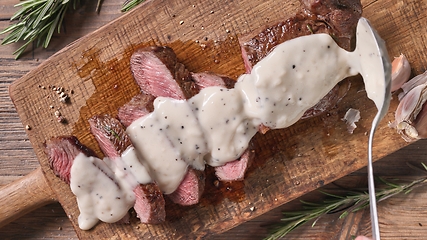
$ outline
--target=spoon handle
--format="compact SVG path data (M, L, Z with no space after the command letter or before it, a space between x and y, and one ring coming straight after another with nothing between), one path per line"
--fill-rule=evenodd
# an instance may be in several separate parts
M374 180L373 174L372 153L373 139L375 132L377 126L379 121L379 116L377 116L381 113L379 111L376 117L375 117L373 123L372 121L372 125L369 137L368 148L368 187L369 193L370 211L372 231L372 236L373 240L380 240L380 233L379 228L376 198Z

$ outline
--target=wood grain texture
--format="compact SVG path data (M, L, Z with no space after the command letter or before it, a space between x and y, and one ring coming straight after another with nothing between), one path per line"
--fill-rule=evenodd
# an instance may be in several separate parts
M297 186L286 191L290 191L284 193L290 193L291 199L292 197L292 191L296 191L297 192L301 190L302 188L306 192L317 187L317 182L318 184L319 180L325 180L321 177L322 173L318 173L322 163L327 163L326 160L322 160L322 158L326 158L331 156L327 154L332 154L332 156L338 152L340 151L340 149L336 147L331 149L326 152L324 150L329 148L330 145L335 145L335 141L339 141L343 139L343 138L348 136L342 133L345 133L345 126L343 125L336 130L333 131L336 131L332 134L332 138L327 138L326 136L330 137L331 133L328 134L321 131L317 132L317 136L315 136L314 140L318 142L316 142L311 143L306 146L303 144L301 144L301 139L303 143L305 138L306 139L308 135L307 130L304 129L304 125L308 123L308 124L315 125L324 124L323 120L330 118L331 122L334 123L339 122L339 119L341 115L346 109L349 105L355 106L359 106L358 104L364 105L366 103L362 101L359 102L355 101L354 103L352 99L347 99L345 103L348 105L343 105L342 110L341 107L334 112L329 116L323 116L323 118L321 118L307 122L301 123L301 125L295 127L290 130L285 131L277 133L271 134L260 139L259 141L260 146L259 147L263 149L261 144L265 142L270 143L272 143L267 141L271 141L272 141L276 139L283 139L284 137L288 137L292 140L291 141L288 145L288 143L283 143L275 145L277 146L275 150L279 150L281 151L288 150L287 153L282 153L277 156L272 156L267 153L264 153L263 157L267 155L268 158L264 164L255 169L253 169L251 174L256 175L254 174L259 174L259 172L266 171L270 170L268 166L269 162L273 162L273 164L280 163L284 165L283 169L291 169L296 167L297 173L301 174L300 179L302 179L303 186L299 187ZM192 59L191 61L197 61L198 65L194 65L194 66L190 63L185 63L193 68L192 70L204 69L203 66L209 64L214 66L209 66L210 69L213 69L217 71L225 71L222 73L226 73L228 74L233 73L233 71L237 72L242 70L241 68L236 70L237 69L231 69L226 70L226 68L222 67L220 64L218 65L213 64L215 57L219 56L220 62L221 64L222 60L221 55L221 50L219 55L216 55L219 53L214 50L216 49L209 49L208 47L207 51L203 50L204 52L198 54L205 54L209 57L203 57L199 65L199 59L196 58L195 60L193 56L182 55L181 58L185 58L188 57ZM280 175L280 171L277 171L273 178L261 178L260 180L256 180L252 179L251 181L255 181L258 183L262 181L265 181L264 185L261 184L262 188L263 187L270 185L271 181L276 181L275 184L281 184L283 180L280 178L284 178L284 176L277 176L275 175ZM90 59L90 55L94 54L95 58L91 58L96 60L92 63L96 65L91 65L85 70L91 70L90 68L94 66L95 66L95 70L99 70L97 68L99 64L99 63L103 63L101 58L97 58L100 57L96 55L96 52L94 53L86 51L87 55L83 55L83 59L86 60ZM413 54L411 64L413 60L416 64L413 64L414 68L414 72L420 73L423 65L422 61L418 61L414 60L419 58L424 56L419 56L420 53L410 53ZM299 168L297 167L301 165L298 165L299 161L293 159L298 159L303 163L301 164L306 164L304 161L309 161L306 159L310 159L309 155L314 156L312 155L320 156L320 162L313 165L308 164L309 165L303 165ZM364 135L364 131L365 131L370 128L367 127L369 122L369 117L370 116L366 115L365 122L359 126L359 131L357 137L355 137L356 139L362 135ZM358 95L354 98L358 98L362 99L364 97L363 92L358 92L358 87L360 87L360 82L361 81L357 82L359 80L353 80L356 82L352 85L357 87L352 89L357 91L356 92ZM387 149L388 144L383 145L378 148L384 149L386 150L382 150L383 152L378 153L378 157L395 150L393 148ZM351 142L349 146L342 146L343 148L345 147L349 147L349 148L363 144L364 144L364 140L363 140L359 142L358 141L353 139L352 141L350 138L350 142ZM25 134L22 130L22 126L18 123L17 125L15 120L15 123L17 126L18 131L15 132L21 132L21 135L22 134L20 139L26 139ZM298 179L292 179L292 175L290 175L294 172L288 170L287 173L292 180L296 180L291 183L296 183L293 185L301 185L301 181L297 178ZM351 157L357 158L355 157L360 157L360 162L355 165L360 164L357 168L363 166L364 162L364 158L363 153L359 156L355 155ZM250 217L252 217L256 215L262 213L263 210L261 205L261 208L253 208L257 210ZM265 201L268 201L268 198L264 198L258 197L258 199L260 199L258 203L259 204L265 205ZM369 110L373 105L369 106L369 104L366 106L362 106L361 109L363 108L363 112L369 112ZM343 168L350 171L346 166L348 162L344 164L342 162L340 167L339 165L337 170L341 170ZM347 173L343 172L340 172L341 175L333 176L334 177L328 180L330 181L343 175ZM181 46L184 45L188 47L190 49L192 49L191 43L188 43L183 42ZM404 7L413 8L417 8L416 4L414 3ZM257 23L251 23L253 28L255 28L258 26L256 24L260 25L264 23L259 22ZM28 144L28 142L24 142L20 145L26 146L31 152L31 149ZM178 44L179 47L181 43L178 43L173 42L169 43L175 48ZM49 121L50 124L44 122L44 124L49 126L53 124L50 121L50 119L45 119L42 121ZM400 146L404 145L398 137L394 136L394 140L397 141L403 145ZM225 34L225 32L220 31L216 34L212 36L217 36L215 35L224 36L220 34ZM244 220L244 219L235 218L230 221L239 221L237 222ZM325 145L319 148L319 143L324 143L322 142L326 140L326 144L322 144ZM34 65L38 65L38 64L37 60L28 61L34 63ZM396 55L396 53L401 52L395 49L394 48L395 54L392 54L392 50L390 55ZM302 136L300 138L296 137L295 136L296 133L300 134L301 132ZM18 66L16 66L16 71L22 71L22 69ZM58 46L66 44L60 41L58 41ZM373 22L375 27L379 28L380 27L376 26L375 21L370 18ZM117 64L114 61L110 62L107 61L107 63L113 64ZM10 61L10 65L14 65L15 61ZM39 95L40 94L40 90L37 89L38 86L33 86L36 87L36 92L39 91ZM245 33L248 29L244 29L240 31ZM273 206L278 206L284 202L278 202L278 204ZM181 54L185 54L184 53L180 51L185 51L185 47L183 50L179 50ZM34 130L27 133L29 133L31 139L31 133L34 133ZM333 127L329 126L329 130L330 130L336 127L335 126ZM381 30L380 32L381 36L385 30ZM289 179L288 182L284 182L289 185L291 182ZM82 66L86 63L84 62L77 62L82 64ZM234 216L232 215L227 217L231 219ZM396 46L400 46L398 45L404 43L396 43ZM382 139L383 140L375 140L381 142L386 141ZM114 109L108 109L113 112L116 110ZM384 131L390 131L389 129L385 128ZM11 150L14 149L14 146L10 146ZM118 64L119 68L124 66L121 66L119 62ZM18 155L16 151L10 151ZM11 69L15 68L13 66L10 66L10 70ZM239 204L238 203L233 206L239 206ZM224 229L218 229L218 231L222 231ZM337 138L333 140L328 140L333 138ZM315 150L312 150L313 146L315 147ZM207 10L204 14L208 14ZM265 21L269 21L266 17ZM97 78L96 74L93 78ZM220 11L215 11L216 14ZM401 50L406 50L405 47ZM111 233L111 230L106 233ZM29 91L33 90L35 89L29 89ZM373 4L377 4L377 2L373 3ZM408 22L411 19L407 19ZM185 36L181 38L185 39ZM157 40L153 40L154 43ZM233 45L233 41L229 41L232 43ZM38 93L31 93L33 94L33 95ZM46 107L44 104L42 107ZM13 112L13 107L11 107L11 108ZM372 113L368 113L373 115L373 111ZM37 129L33 127L33 130ZM8 136L12 138L14 136ZM399 146L395 148L395 149L399 148ZM298 156L300 155L306 155L304 156ZM309 178L309 181L305 180ZM309 185L308 186L308 189L306 185L305 184ZM401 10L406 10L404 9L398 9ZM58 130L51 130L53 131L57 131ZM371 7L372 3L371 5L367 4ZM212 9L213 4L210 9ZM179 36L181 34L176 34ZM40 128L41 129L45 130L46 129ZM288 149L292 150L294 151L288 151L290 150ZM272 206L266 206L268 207L266 208L270 207ZM75 219L76 215L75 217L74 215L74 221ZM186 4L190 5L188 4L190 3L185 3ZM210 26L213 27L217 27L215 26ZM272 7L270 7L270 11ZM386 28L384 27L384 29L388 29ZM177 31L181 33L183 32ZM209 34L205 34L203 35L207 35ZM389 42L387 38L387 42ZM185 45L189 44L189 46ZM44 70L42 71L46 71L48 70ZM107 89L108 91L108 87L107 85ZM43 91L41 91L41 93L43 93ZM91 113L87 113L88 115ZM61 130L59 131L63 131L65 130ZM333 169L331 170L335 170L337 169ZM308 171L308 173L304 172ZM279 11L280 13L280 10L276 10ZM34 54L37 54L37 50L36 53ZM83 125L82 130L84 127ZM326 171L330 171L330 168L329 170ZM278 179L276 178L281 177ZM174 16L177 17L177 15ZM238 29L238 27L235 28ZM37 111L34 112L37 113ZM16 137L19 138L19 136ZM180 10L183 11L185 10ZM365 12L366 14L366 9ZM192 30L195 31L197 30ZM214 39L216 38L211 38ZM159 42L162 43L164 42ZM99 45L98 43L97 46ZM389 46L390 48L390 43ZM352 135L355 136L357 135ZM264 145L265 146L268 144ZM57 190L60 191L62 190ZM131 226L134 227L136 226ZM107 235L102 235L105 236Z
M12 183L0 188L0 202L2 202L2 206L0 208L0 228L36 209L52 203L57 202L55 194L47 183L47 182L40 167L23 178L19 179Z
M278 5L271 2L255 5L251 1L233 2L201 2L194 6L182 1L146 1L143 14L138 9L72 44L41 64L38 68L10 86L10 93L22 121L33 129L27 132L49 182L67 213L76 225L78 210L68 186L55 177L49 169L43 149L43 143L52 136L73 134L87 146L98 149L93 137L88 130L87 119L96 114L107 113L115 115L117 109L137 93L138 89L129 71L129 57L138 46L150 44L169 45L175 49L179 58L193 71L211 71L232 76L244 73L236 37L264 25L264 17L269 13L270 19L275 22L295 12L296 5ZM219 188L214 187L212 178L208 178L205 193L201 204L186 209L169 203L166 223L161 225L145 225L135 228L138 223L134 221L130 226L120 225L100 224L91 231L77 231L80 238L94 238L114 235L119 237L136 236L162 238L175 238L200 237L222 232L347 174L365 165L366 153L366 132L374 112L373 106L361 91L360 79L353 79L353 90L335 111L324 117L303 121L287 129L271 132L255 138L256 163L243 183L221 184ZM403 147L402 141L384 125L380 128L376 154L377 158ZM365 118L360 123L361 130L349 136L344 123L336 125L350 106L360 109ZM71 104L61 104L53 91L54 86L64 88L70 93ZM60 110L67 120L67 124L56 123L51 106ZM204 39L207 48L202 48L195 42L199 38ZM210 14L211 11L218 13L220 5L227 15ZM248 19L245 11L253 11L255 17ZM227 35L227 29L231 30L233 36ZM212 56L219 60L215 65ZM248 25L242 28L241 21ZM198 27L194 23L205 24ZM217 40L217 46L211 38Z

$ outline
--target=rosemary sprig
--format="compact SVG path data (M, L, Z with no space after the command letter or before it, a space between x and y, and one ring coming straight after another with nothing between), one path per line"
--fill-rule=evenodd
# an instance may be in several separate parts
M369 194L367 191L361 192L352 191L346 196L340 196L322 191L321 192L329 198L320 203L315 203L302 201L305 210L292 212L283 212L284 217L280 220L285 224L275 228L270 236L266 237L265 240L271 240L283 237L290 232L300 226L308 222L313 221L312 228L323 215L341 212L339 216L340 219L345 218L350 213L358 211L369 206ZM400 193L408 194L415 187L427 182L427 177L418 179L406 184L395 184L385 180L386 179L377 178L387 186L385 188L376 190L376 195L377 203ZM422 164L426 171L427 169L427 165Z
M0 36L2 34L10 33L5 37L1 43L3 45L24 41L24 44L12 54L16 55L14 59L18 59L26 49L30 43L35 42L37 47L44 46L42 47L47 48L56 29L59 34L60 32L64 16L69 7L72 6L75 10L80 4L80 0L21 0L22 2L14 6L21 8L11 17L11 21L17 21L0 32ZM145 0L126 0L123 4L121 11L124 12L128 11ZM97 0L96 12L99 12L103 0Z
M5 45L18 42L19 41L26 41L23 45L14 52L17 59L23 53L29 44L35 41L38 48L41 44L46 49L56 28L59 34L66 10L71 6L75 9L79 2L79 0L25 0L20 3L15 5L15 7L22 7L11 18L12 21L17 19L17 22L4 29L0 34L10 33L4 38L1 44Z
M144 1L145 0L126 0L123 4L122 8L121 9L122 12L126 12L132 9L136 6Z

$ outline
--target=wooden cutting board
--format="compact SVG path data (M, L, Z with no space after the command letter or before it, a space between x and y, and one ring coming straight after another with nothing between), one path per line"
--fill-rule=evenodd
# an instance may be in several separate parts
M100 224L90 231L81 231L77 225L78 210L75 198L67 185L54 176L48 165L43 143L52 136L75 134L84 144L101 153L90 133L87 119L96 114L107 113L115 115L118 108L139 92L128 67L130 55L137 47L156 44L171 46L191 71L211 71L235 78L244 72L237 39L241 35L250 33L261 27L287 18L293 14L299 5L297 1L281 2L277 1L223 0L188 1L174 0L152 0L97 31L75 42L50 58L10 87L10 95L24 126L29 126L27 133L38 157L46 180L74 225L78 236L82 239L117 238L192 239L219 233L255 217L362 167L367 165L367 133L376 110L373 103L367 98L360 78L351 78L351 89L337 107L327 114L311 119L301 121L287 129L271 131L264 135L257 135L254 140L256 160L243 182L215 184L215 178L209 168L205 191L200 204L190 207L183 207L167 202L167 218L165 224L153 226L140 224L134 217L130 225ZM392 3L386 0L363 1L364 13L385 40L391 57L405 52L412 65L414 73L420 74L424 69L426 34L426 5L421 1L409 0ZM375 137L374 158L378 159L407 145L386 123L393 119L393 111L397 105L397 99L393 98L390 110ZM349 108L360 109L362 117L354 134L349 134L345 124L341 119ZM64 88L70 97L71 103L67 104L61 103L56 92L52 90L53 86ZM54 112L59 109L67 124L57 122Z

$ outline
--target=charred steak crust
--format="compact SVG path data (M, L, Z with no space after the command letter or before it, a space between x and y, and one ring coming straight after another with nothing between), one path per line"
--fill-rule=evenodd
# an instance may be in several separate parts
M301 13L295 14L295 16L264 29L255 36L247 40L245 38L241 38L242 52L247 55L242 58L244 58L246 66L251 69L254 65L269 54L275 46L288 40L302 36L309 35L313 33L327 33L327 27L325 23L321 22L316 22L314 17L309 18L305 15ZM248 68L246 72L250 72Z
M332 35L339 46L349 51L352 50L352 44L355 39L355 35L357 23L362 14L362 3L358 0L301 0L302 9L308 16L313 15L317 16L318 21L323 21L332 30L328 33Z
M247 72L250 72L254 65L269 54L275 46L283 42L298 37L318 33L325 33L332 36L339 46L349 51L352 50L355 42L355 33L358 20L361 16L362 12L362 6L359 0L301 0L301 10L291 18L264 29L255 37L249 36L239 38L240 43L242 50L242 56ZM318 115L330 109L340 101L343 96L338 96L341 83L332 89L321 101L311 108L306 111L302 117L302 119L313 117ZM349 82L344 83L344 89L346 83L349 87Z
M157 184L153 183L148 183L140 186L134 189L135 197L140 200L135 202L134 209L138 217L142 223L157 224L164 223L166 216L165 205L165 201L162 193Z
M127 148L132 145L131 141L124 128L120 121L105 114L103 115L96 115L89 119L91 131L97 140L100 144L99 145L105 154L110 157L120 157Z
M302 8L308 15L317 15L319 20L323 20L337 32L343 35L346 35L350 38L352 38L352 33L355 24L356 24L362 13L362 5L360 1L354 0L301 0Z
M234 88L234 86L236 82L236 81L226 76L221 76L222 80L223 80L226 87L226 88L230 89Z
M286 20L264 29L257 35L248 39L244 37L240 40L243 52L247 55L243 57L253 66L268 54L277 45L291 39L316 33L326 33L332 36L339 46L347 50L351 50L351 44L354 40L356 26L358 20L361 16L362 12L362 7L360 1L348 0L301 0L302 6L301 10L294 16Z
M80 142L76 137L72 136L60 136L52 138L45 143L45 153L47 154L49 166L53 171L55 175L68 184L70 183L70 173L74 158L81 152L87 156L96 156L93 151L82 144Z

